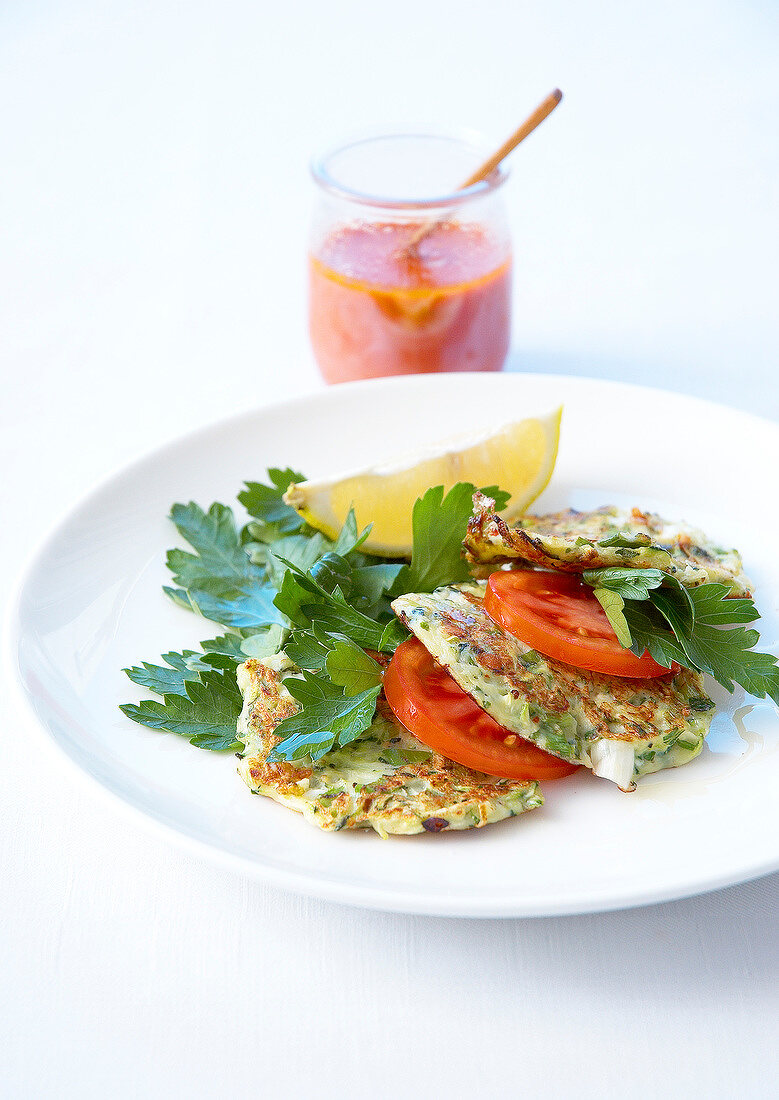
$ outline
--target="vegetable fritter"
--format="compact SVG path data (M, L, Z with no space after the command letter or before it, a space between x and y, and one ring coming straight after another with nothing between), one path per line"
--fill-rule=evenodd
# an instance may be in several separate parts
M238 682L245 702L237 730L245 745L238 772L253 792L263 794L303 814L308 821L326 830L372 828L382 836L481 827L541 806L544 801L537 783L487 776L464 767L432 752L399 724L382 698L371 728L347 746L329 752L315 762L308 758L270 762L266 759L279 738L273 733L280 722L299 711L299 705L284 686L283 677L296 674L296 667L282 654L264 661L250 660L238 668Z
M571 510L541 516L525 515L516 526L508 526L495 511L493 500L478 492L474 496L474 513L468 524L464 545L469 559L478 564L498 564L517 560L546 568L575 572L609 567L654 568L673 576L688 588L715 581L732 586L732 596L751 595L752 584L744 574L741 556L736 550L715 545L703 532L682 523L671 523L654 514L634 508L629 514L611 505L588 513Z
M585 671L540 655L492 621L483 606L484 584L445 586L430 594L408 594L393 601L395 613L463 689L501 725L565 760L587 766L597 775L613 780L622 790L632 790L638 776L685 763L700 753L715 707L703 690L701 675L685 668L672 675L640 681Z

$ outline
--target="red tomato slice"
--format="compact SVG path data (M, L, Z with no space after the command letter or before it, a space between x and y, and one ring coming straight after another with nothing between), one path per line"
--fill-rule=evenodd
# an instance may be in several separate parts
M580 668L627 678L651 678L669 674L670 670L657 663L647 651L640 658L621 645L592 589L573 574L518 570L494 573L489 577L483 605L490 617L507 631L538 652L554 659Z
M397 648L384 675L384 692L390 707L400 722L422 742L453 761L494 776L519 779L555 779L571 774L577 767L546 752L501 726L470 698L442 667L437 664L424 646L415 638L410 638Z

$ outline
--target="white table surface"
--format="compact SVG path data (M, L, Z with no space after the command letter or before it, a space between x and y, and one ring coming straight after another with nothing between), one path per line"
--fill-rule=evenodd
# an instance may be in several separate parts
M778 417L776 298L776 5L729 0L634 2L396 0L389 8L365 2L60 2L8 0L0 14L0 327L2 506L0 593L5 604L26 555L50 525L104 474L177 434L242 408L321 386L306 346L304 258L310 191L305 165L312 150L364 128L471 126L498 140L555 84L567 93L562 107L515 157L509 192L517 259L513 368L618 378L704 395L774 418ZM6 686L0 696L0 861L0 1093L5 1097L339 1097L544 1095L557 1097L770 1096L776 1076L779 875L695 899L618 913L540 920L458 921L359 911L271 890L151 838L44 752Z

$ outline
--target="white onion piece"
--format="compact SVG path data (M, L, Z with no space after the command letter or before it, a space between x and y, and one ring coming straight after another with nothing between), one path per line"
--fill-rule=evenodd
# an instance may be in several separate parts
M627 792L636 788L632 780L635 764L635 754L631 742L603 739L599 739L591 746L590 753L593 773L603 778L611 780L622 790Z

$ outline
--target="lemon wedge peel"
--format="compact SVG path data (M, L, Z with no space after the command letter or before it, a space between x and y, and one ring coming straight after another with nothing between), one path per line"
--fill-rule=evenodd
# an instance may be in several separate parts
M462 480L481 486L496 485L512 494L503 516L508 521L518 518L543 491L550 481L557 457L562 406L545 417L529 418L473 435L443 441L415 455L406 456L373 468L350 472L317 482L309 481L289 487L283 497L308 524L333 540L337 537L350 508L354 507L359 530L372 522L371 532L360 550L378 556L409 557L412 544L412 512L414 501L432 486L443 484L446 490Z

